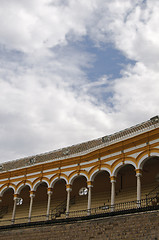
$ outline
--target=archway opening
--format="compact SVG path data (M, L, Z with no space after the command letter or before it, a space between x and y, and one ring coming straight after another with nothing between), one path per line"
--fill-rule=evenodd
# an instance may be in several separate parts
M88 200L87 202L88 195L79 195L79 190L82 188L87 188L87 180L85 176L77 176L74 180L72 186L71 199L74 198L74 204L70 205L70 211L84 210L87 209L87 204Z
M13 200L14 192L12 188L9 188L3 193L1 205L1 209L4 209L2 215L1 213L1 218L4 220L11 220L12 216L13 208Z
M41 216L42 219L45 219L47 208L47 187L48 187L46 183L45 182L41 182L38 186L35 192L35 196L33 202L32 215L32 219L33 221L37 219L33 216ZM38 219L40 219L39 217Z
M60 179L58 180L57 180L53 187L53 190L51 198L50 213L52 216L53 217L62 217L62 214L65 214L66 208L66 196L67 198L66 191L66 183L64 179ZM64 218L64 215L63 216Z
M130 164L125 164L127 165L122 166L119 170L117 174L116 183L116 190L115 203L125 202L134 201L136 200L136 181L136 174L134 166Z
M22 204L18 204L16 208L16 219L26 217L28 217L29 211L30 195L29 190L30 192L30 187L26 185L26 187L24 184L24 186L21 190L18 197L21 198L22 198ZM17 224L17 221L16 222Z
M151 197L156 196L157 192L159 192L159 157L155 156L145 159L143 164L142 179L142 198L146 198L146 196Z
M97 173L94 178L92 190L92 196L91 207L94 208L109 204L110 202L110 193L111 189L110 176L108 172L103 170L98 172Z

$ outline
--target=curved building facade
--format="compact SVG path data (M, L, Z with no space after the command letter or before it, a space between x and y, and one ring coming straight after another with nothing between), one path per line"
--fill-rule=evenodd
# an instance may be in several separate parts
M15 223L48 220L55 218L66 218L100 213L117 211L122 208L126 209L128 205L134 208L146 207L148 205L158 205L159 165L159 118L157 116L147 121L114 134L90 141L50 152L20 159L2 164L0 167L0 225Z

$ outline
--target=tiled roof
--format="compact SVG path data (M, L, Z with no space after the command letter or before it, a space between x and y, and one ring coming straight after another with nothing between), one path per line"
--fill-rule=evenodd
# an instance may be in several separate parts
M32 165L35 163L37 164L40 163L53 160L58 160L63 159L67 157L77 156L82 155L88 152L92 151L119 141L123 139L126 139L135 135L138 135L139 133L147 131L155 127L159 127L159 117L157 116L156 116L147 121L132 127L126 129L116 133L93 140L85 142L79 144L56 150L49 152L28 157L12 161L6 162L1 165L2 167L1 171L6 171Z

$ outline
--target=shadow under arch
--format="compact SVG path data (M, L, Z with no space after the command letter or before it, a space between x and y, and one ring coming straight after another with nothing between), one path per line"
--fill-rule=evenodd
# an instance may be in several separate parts
M145 196L148 195L148 197L152 197L156 195L159 190L159 156L151 156L149 157L144 159L144 162L143 160L141 165L142 171L142 187L144 191L145 195L144 193Z
M1 201L2 200L0 203L0 207L5 208L6 208L6 213L9 214L10 218L10 219L7 220L11 220L12 213L13 209L14 201L14 192L13 188L9 187L7 188L3 191L2 197Z
M22 199L22 203L21 205L17 205L16 207L16 211L15 220L16 222L16 219L23 217L26 217L27 218L29 213L30 199L30 189L31 189L30 185L26 184L27 185L20 185L20 187L18 193L18 197ZM23 213L23 215L20 214Z
M126 164L118 165L117 171L115 173L116 178L115 189L115 201L116 205L118 203L127 202L136 201L137 195L137 181L135 169L135 166L129 163Z
M62 211L58 213L61 214L65 212L66 208L66 200L67 196L66 187L66 180L62 178L58 179L55 180L57 181L55 181L53 186L51 198L50 213L52 214L56 214L57 212L56 210L59 205L58 211ZM60 207L61 205L61 209Z
M40 181L42 182L37 182L33 189L34 189L35 193L35 196L33 201L32 214L32 219L34 219L34 216L42 215L46 215L47 209L48 193L47 195L48 183L45 181Z
M75 200L75 204L71 206L70 207L70 211L74 211L79 210L87 209L87 202L88 204L87 197L89 196L85 195L79 195L79 190L82 188L87 188L87 180L86 176L82 175L77 175L74 179L73 181L71 194L71 198L74 198ZM78 206L78 208L75 207Z
M94 208L109 204L110 202L111 184L110 179L110 175L108 171L104 170L100 170L97 172L95 172L92 179L93 179L92 196L92 202L91 207Z
M31 203L30 202L30 186L28 185L24 185L23 189L22 187L21 190L19 193L19 197L23 199L23 205Z

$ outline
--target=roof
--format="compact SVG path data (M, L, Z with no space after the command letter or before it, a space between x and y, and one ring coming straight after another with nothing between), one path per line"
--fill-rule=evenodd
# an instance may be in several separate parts
M105 146L110 145L114 143L137 135L155 128L159 126L159 116L155 116L149 120L131 127L116 133L110 135L104 136L100 138L85 142L67 147L56 150L49 152L23 158L11 161L6 162L0 165L0 170L3 171L7 171L28 166L31 166L35 164L42 163L55 160L59 160L76 156L83 155L87 153L101 148Z

